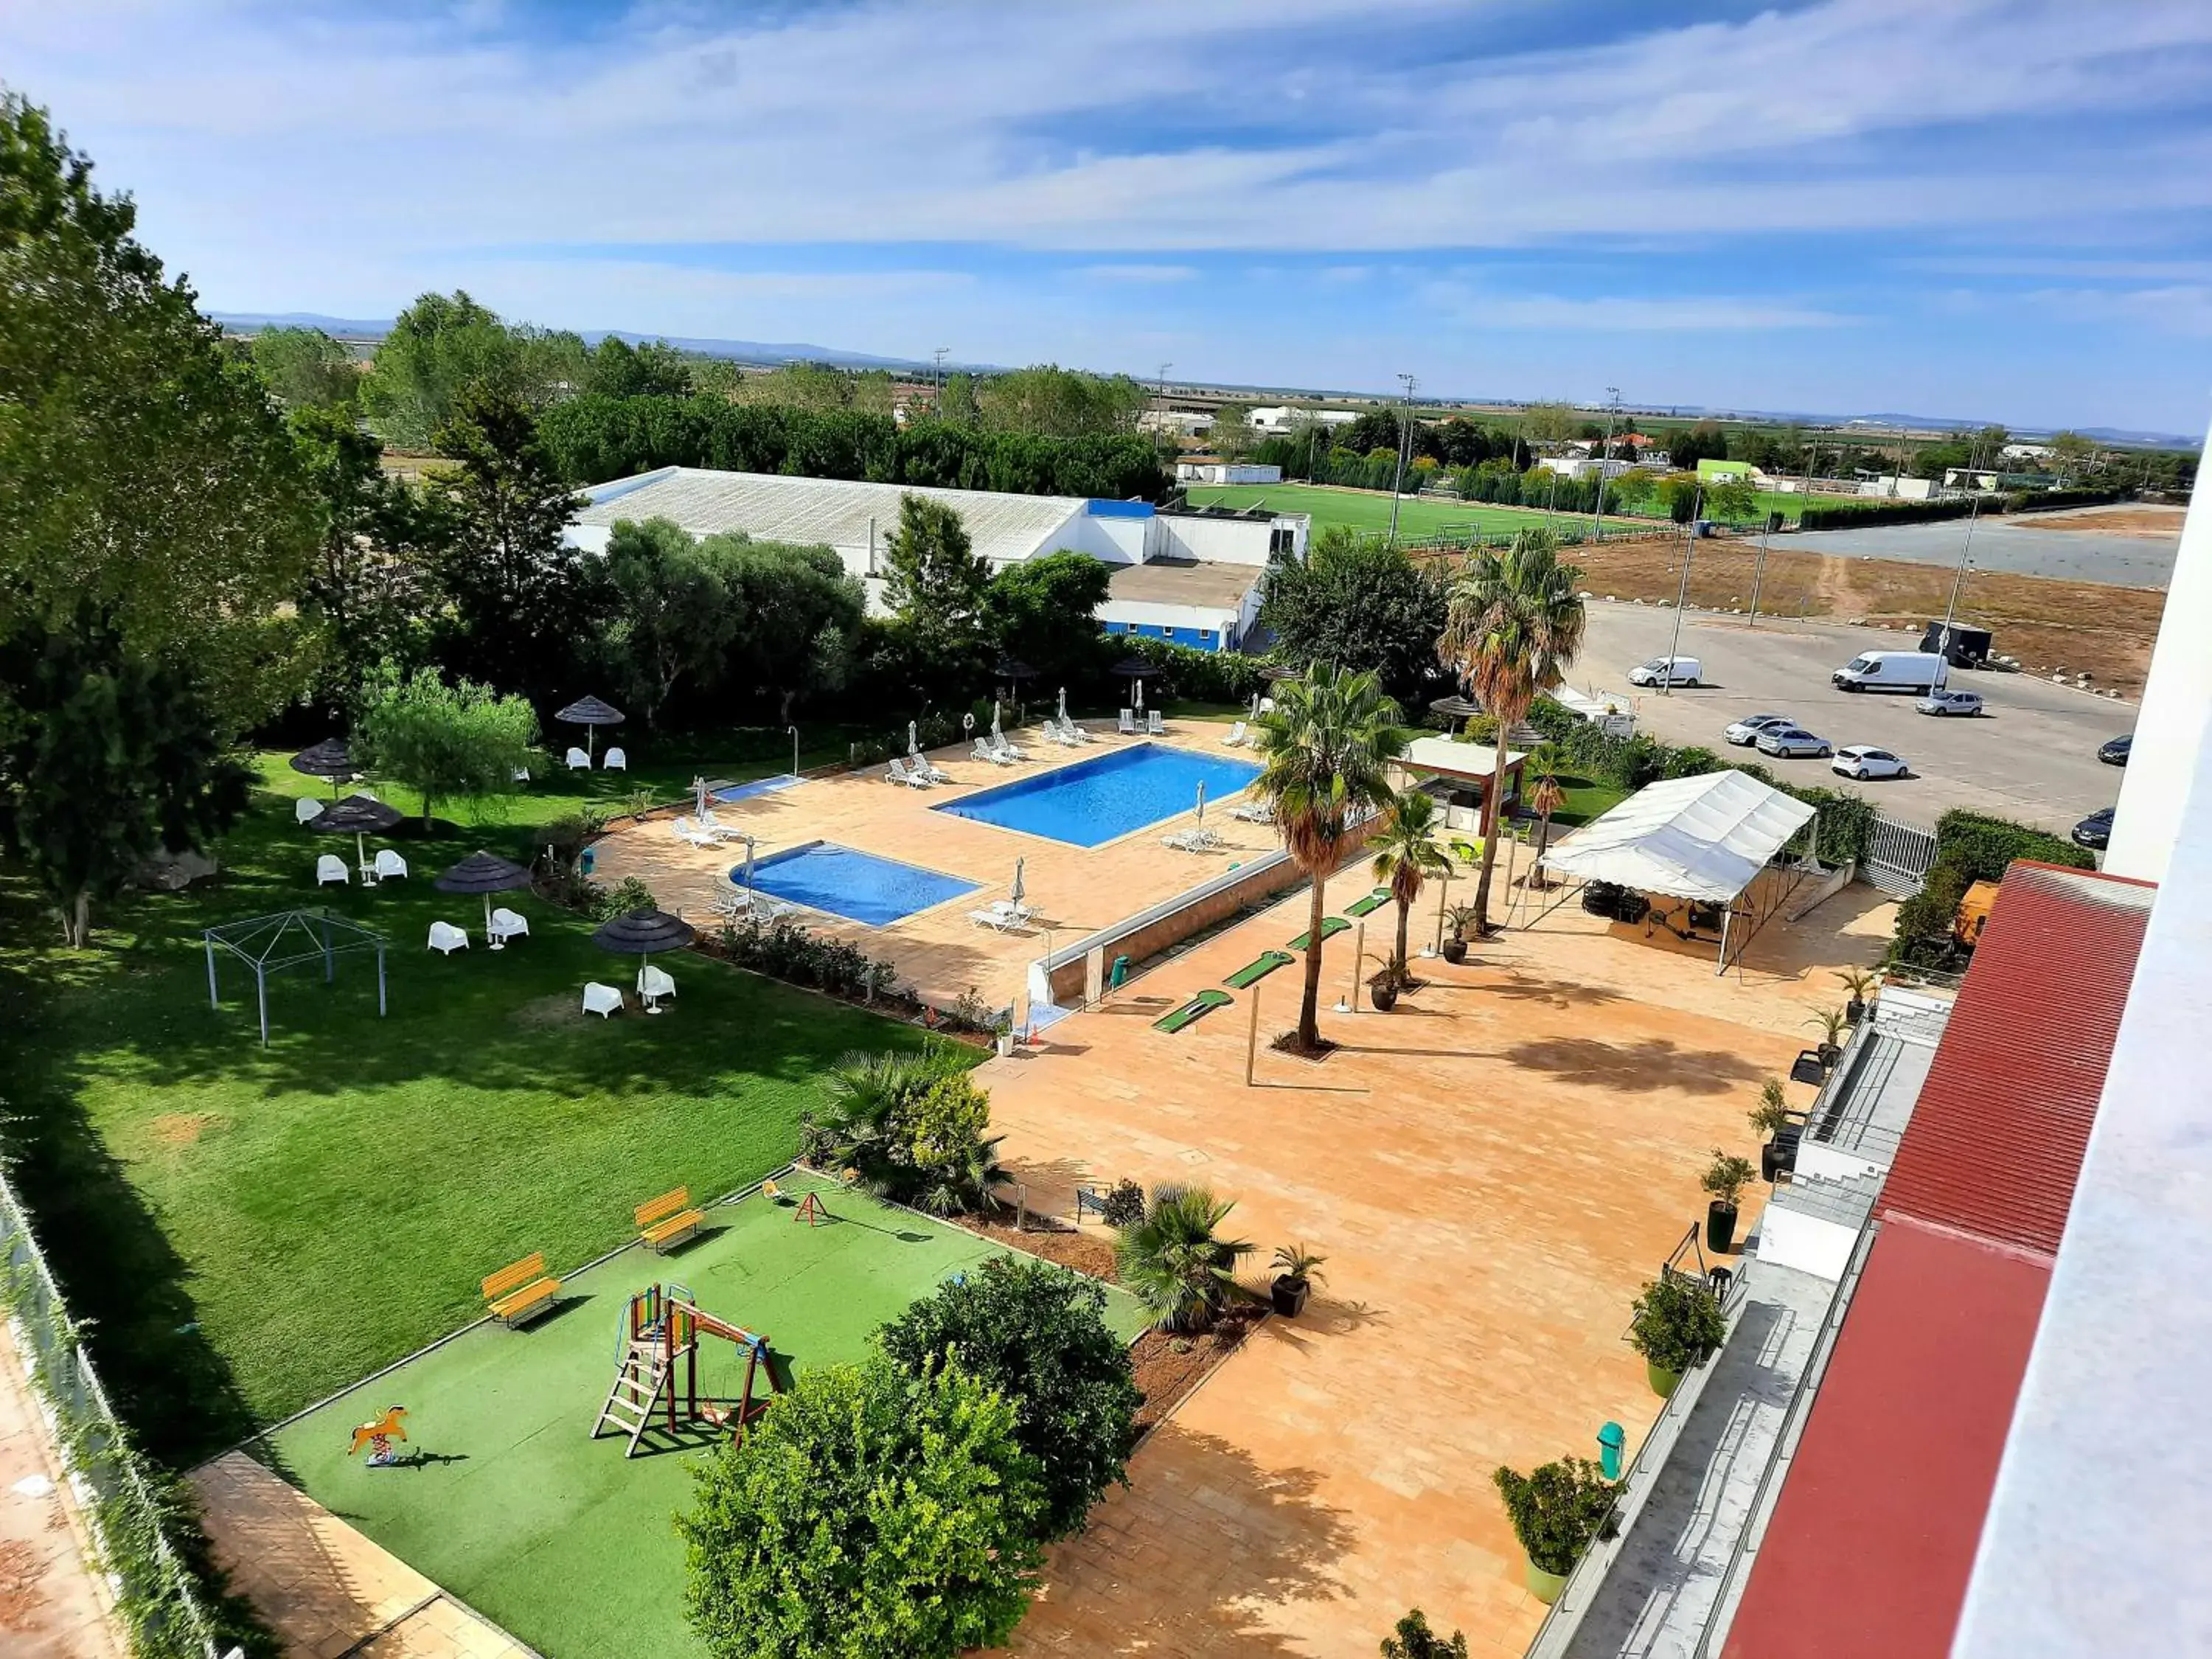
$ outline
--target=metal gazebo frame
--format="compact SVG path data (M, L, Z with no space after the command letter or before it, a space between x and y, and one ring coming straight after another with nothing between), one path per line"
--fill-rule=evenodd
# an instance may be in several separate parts
M293 910L222 924L203 931L211 1008L221 1009L216 952L219 946L252 969L255 977L262 1046L269 1045L269 1019L266 988L268 974L320 959L325 969L325 983L334 981L337 956L374 950L377 959L378 1012L380 1018L386 1014L386 937L326 909L318 912ZM284 947L296 934L301 937L288 955Z

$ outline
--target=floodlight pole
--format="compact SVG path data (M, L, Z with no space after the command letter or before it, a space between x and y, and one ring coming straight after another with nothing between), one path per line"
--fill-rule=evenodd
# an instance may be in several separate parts
M1614 425L1620 411L1620 392L1618 386L1608 386L1608 417L1604 444L1601 449L1599 471L1591 535L1592 544L1601 542L1604 489L1607 482L1607 468Z
M1948 659L1950 651L1950 635L1960 589L1969 565L1972 538L1978 509L1979 494L1977 490L1971 501L1969 520L1960 561L1947 604L1943 626L1942 649Z
M1701 483L1694 488L1692 511L1686 530L1682 564L1672 641L1661 689L1662 696L1671 696L1675 658L1679 651L1679 643L1691 563L1702 500L1702 487Z
M1776 513L1770 511L1763 520L1761 538L1755 561L1753 589L1747 626L1755 628L1769 538Z
M1411 404L1413 391L1417 384L1416 378L1409 373L1401 373L1397 377L1405 389L1401 419L1401 436L1397 462L1394 481L1392 513L1389 535L1389 544L1395 547L1397 537L1401 498L1410 442Z

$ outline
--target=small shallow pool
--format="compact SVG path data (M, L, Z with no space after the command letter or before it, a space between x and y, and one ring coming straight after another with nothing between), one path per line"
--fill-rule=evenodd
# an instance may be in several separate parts
M1201 782L1210 805L1246 787L1261 770L1255 763L1145 743L951 801L933 810L1085 847L1098 845L1194 807Z
M757 860L752 867L752 887L773 897L872 926L885 926L939 903L976 890L981 884L826 842L814 842ZM742 885L746 867L740 863L729 871L732 884Z

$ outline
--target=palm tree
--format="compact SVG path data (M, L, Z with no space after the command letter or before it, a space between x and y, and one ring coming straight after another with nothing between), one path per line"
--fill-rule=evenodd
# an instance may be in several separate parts
M1316 665L1300 679L1283 682L1275 688L1275 709L1260 716L1255 734L1264 767L1252 790L1271 806L1286 851L1310 879L1311 892L1303 997L1297 1033L1299 1047L1310 1050L1319 1047L1317 1021L1327 878L1335 868L1357 819L1394 796L1385 771L1407 742L1401 707L1383 692L1376 675Z
M1410 910L1426 876L1449 874L1449 859L1431 839L1436 825L1436 805L1433 796L1417 789L1398 793L1392 801L1382 830L1368 843L1374 851L1371 870L1376 882L1387 884L1398 911L1395 951L1389 969L1394 983L1401 985L1408 979L1407 959Z
M1235 1277L1238 1261L1255 1248L1248 1241L1223 1239L1218 1231L1235 1204L1218 1201L1203 1185L1167 1184L1156 1188L1145 1216L1122 1231L1115 1249L1119 1280L1152 1312L1158 1328L1172 1333L1206 1330L1229 1303L1248 1293Z
M1497 722L1494 769L1482 805L1482 862L1475 901L1481 931L1488 931L1487 907L1494 868L1497 824L1510 733L1527 715L1537 692L1556 686L1583 641L1586 613L1575 587L1582 570L1559 560L1556 540L1547 530L1520 532L1504 551L1485 549L1468 560L1451 584L1439 654Z
M1548 844L1549 826L1553 814L1565 803L1565 794L1558 775L1562 769L1563 755L1556 746L1548 743L1540 745L1523 763L1523 776L1534 774L1535 780L1528 795L1529 806L1539 814L1540 824L1535 858L1539 866Z

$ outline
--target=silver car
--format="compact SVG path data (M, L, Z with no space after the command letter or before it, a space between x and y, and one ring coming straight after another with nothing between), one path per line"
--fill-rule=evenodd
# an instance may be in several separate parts
M1786 725L1770 727L1759 734L1756 745L1760 753L1772 757L1787 758L1830 758L1833 753L1832 745L1826 740L1798 726Z
M1971 691L1936 690L1917 699L1913 706L1918 714L1936 716L1978 716L1983 713L1983 700L1980 695Z
M1795 722L1790 717L1778 714L1768 713L1747 715L1727 726L1723 735L1729 744L1740 746L1751 746L1765 731L1772 727L1793 726Z

